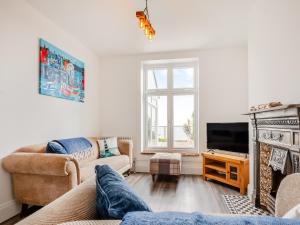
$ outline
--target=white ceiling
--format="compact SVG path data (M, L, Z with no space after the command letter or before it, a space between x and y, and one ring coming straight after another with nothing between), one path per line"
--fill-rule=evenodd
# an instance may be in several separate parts
M138 26L137 20L134 13L139 10L143 10L145 6L145 0L27 0L31 5L49 18L55 23L74 36L100 56L109 55L132 54L186 50L216 47L223 47L241 45L246 45L247 41L247 33L248 15L252 4L255 0L148 0L148 5L151 22L157 34L153 41L148 41Z

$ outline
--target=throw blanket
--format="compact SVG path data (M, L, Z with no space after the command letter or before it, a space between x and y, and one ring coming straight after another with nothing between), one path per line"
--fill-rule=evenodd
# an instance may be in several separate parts
M300 220L296 220L284 219L276 217L260 216L217 216L205 215L196 212L194 213L170 212L152 213L154 212L130 212L125 215L120 225L300 225Z
M77 152L79 152L85 150L89 150L92 146L90 142L85 138L81 137L77 138L75 138L65 139L55 140L55 142L56 142L63 146L67 153L68 154L73 154Z

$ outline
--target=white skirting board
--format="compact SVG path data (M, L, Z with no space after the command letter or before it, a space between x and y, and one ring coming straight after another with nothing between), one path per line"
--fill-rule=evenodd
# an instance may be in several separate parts
M16 202L17 201L12 200L1 204L0 205L0 223L5 221L20 213L21 209L21 205Z
M248 196L250 200L250 201L254 201L255 197L255 193L256 194L252 184L250 183L249 183L247 188L248 192L247 190L248 194Z

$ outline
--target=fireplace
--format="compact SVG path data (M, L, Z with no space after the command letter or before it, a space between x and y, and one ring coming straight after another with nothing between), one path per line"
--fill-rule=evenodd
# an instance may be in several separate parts
M280 148L264 143L260 143L260 206L266 208L270 212L274 214L275 212L275 203L277 191L281 182L285 176L293 172L291 168L291 161L289 155L289 150Z
M277 190L283 178L289 174L293 173L300 172L300 163L299 159L300 151L300 134L299 119L300 105L288 105L286 106L275 107L267 110L256 111L249 114L251 119L253 130L253 137L252 137L254 156L254 169L253 173L255 177L253 198L257 207L265 208L270 212L274 214L275 212L275 205Z

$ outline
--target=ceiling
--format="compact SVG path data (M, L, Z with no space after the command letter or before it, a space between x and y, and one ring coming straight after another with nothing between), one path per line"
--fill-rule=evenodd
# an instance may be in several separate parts
M148 0L148 5L151 22L157 34L153 41L148 41L138 26L137 20L134 13L139 10L143 10L145 6L145 0L27 0L31 5L53 21L55 23L74 36L100 56L111 55L136 54L144 53L189 50L218 47L238 46L247 44L247 33L248 15L252 4L255 0Z

